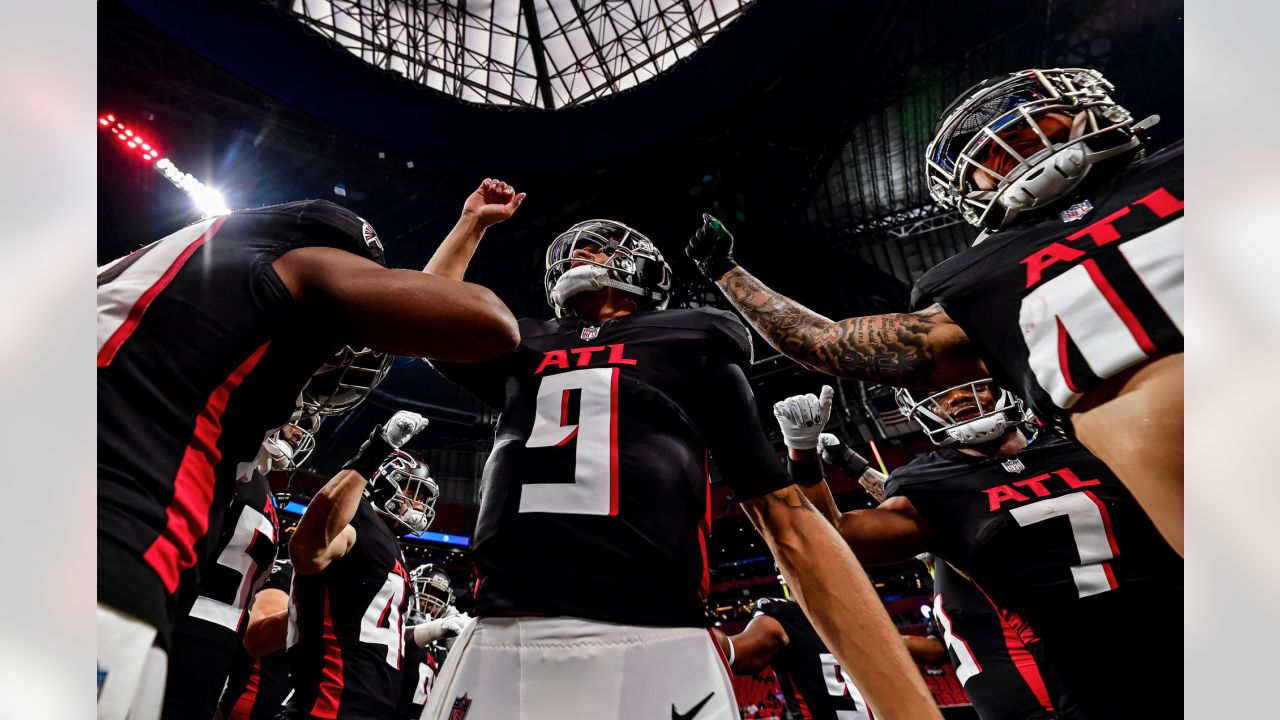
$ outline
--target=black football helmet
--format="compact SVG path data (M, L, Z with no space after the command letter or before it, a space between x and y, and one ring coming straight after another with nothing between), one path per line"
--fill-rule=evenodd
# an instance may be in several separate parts
M419 612L433 619L441 617L452 602L453 595L450 577L444 569L429 563L416 567L410 574L410 579L413 585Z
M438 484L431 478L427 464L414 452L400 448L387 456L369 480L366 493L376 511L395 520L411 532L421 532L429 527L435 516L434 508L439 496Z
M577 223L556 238L548 247L545 262L544 289L548 303L554 308L557 317L563 317L570 310L554 300L552 292L560 278L575 264L586 264L608 269L603 284L615 287L636 297L641 308L646 310L665 309L670 298L672 283L672 270L656 246L643 234L620 222L604 219L595 219ZM608 256L603 264L573 257L574 251L583 247L601 249Z
M357 349L350 346L343 346L332 358L317 370L301 392L303 415L334 416L346 413L362 402L384 378L390 369L395 356L366 348Z

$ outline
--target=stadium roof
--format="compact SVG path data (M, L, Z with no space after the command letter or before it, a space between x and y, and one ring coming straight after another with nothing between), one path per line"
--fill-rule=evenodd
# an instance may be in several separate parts
M336 41L366 62L467 101L497 105L561 109L629 89L656 76L693 52L743 12L754 0L437 0L292 0L291 13L306 25Z

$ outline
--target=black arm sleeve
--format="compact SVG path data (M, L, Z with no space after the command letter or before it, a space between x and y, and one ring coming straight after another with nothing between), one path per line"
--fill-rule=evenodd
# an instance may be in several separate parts
M788 453L786 465L788 475L795 484L807 486L815 485L825 479L820 460L816 457L806 460L793 460Z
M703 379L706 393L702 416L704 432L711 455L738 501L748 500L792 484L766 436L758 415L755 399L742 367L726 358L708 358L704 371Z

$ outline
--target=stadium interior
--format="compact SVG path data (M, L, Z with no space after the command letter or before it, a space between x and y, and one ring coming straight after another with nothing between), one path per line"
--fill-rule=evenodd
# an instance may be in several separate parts
M1182 137L1183 40L1180 2L1111 0L855 3L832 0L459 0L452 2L397 0L128 0L98 3L98 262L108 262L207 214L183 174L213 190L202 197L234 209L309 198L331 199L375 223L393 267L421 268L456 219L459 200L489 173L529 194L519 219L493 229L472 263L468 278L493 289L518 316L550 317L542 288L543 254L550 239L583 217L613 217L643 230L672 263L678 289L671 307L730 306L681 251L704 211L725 219L737 238L738 256L770 286L834 318L903 309L917 276L973 241L977 230L929 198L922 159L940 109L978 79L1023 67L1094 67L1124 91L1125 104L1139 113L1163 114L1150 142L1155 149ZM280 518L292 518L380 421L400 408L419 412L432 423L411 445L425 456L442 493L428 534L403 541L411 562L436 562L451 572L459 609L468 609L479 477L493 442L494 413L418 359L398 358L386 380L356 410L321 424L315 451L298 471L272 473L272 490L288 497ZM764 424L782 457L785 449L769 409L774 400L835 383L835 408L829 427L875 465L890 471L931 446L916 426L900 416L890 389L808 373L755 336L750 378ZM709 619L730 633L746 625L756 598L784 594L770 554L712 467ZM931 598L930 574L916 561L869 570L890 615L905 633L923 633ZM777 681L769 671L734 680L744 718L781 717ZM940 705L963 718L967 701L950 665L921 668ZM842 510L875 505L855 479L836 474L830 483ZM124 138L119 122L159 152Z

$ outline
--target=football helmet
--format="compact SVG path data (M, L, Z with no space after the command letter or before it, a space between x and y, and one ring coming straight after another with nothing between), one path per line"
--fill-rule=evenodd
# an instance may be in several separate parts
M970 89L943 112L927 151L925 167L929 191L937 202L956 209L968 223L993 231L1007 225L1021 212L1038 209L1066 196L1080 184L1094 164L1136 148L1142 142L1138 134L1160 121L1155 114L1135 124L1132 114L1109 97L1114 86L1096 70L1082 68L1030 69L988 79ZM994 182L994 189L982 189L974 183L974 170L984 171Z
M428 563L415 568L410 574L419 611L431 619L441 618L452 602L453 596L450 577L443 569L433 564Z
M384 378L390 369L394 356L367 348L356 349L351 346L343 346L334 356L317 370L302 391L303 415L335 416L343 414L360 404Z
M421 532L429 527L435 516L434 508L439 496L438 484L431 478L427 465L417 454L400 448L387 456L369 480L366 493L376 511L397 521L411 532Z
M615 287L636 297L642 309L665 309L669 300L672 283L671 268L655 245L643 234L620 222L604 219L595 219L577 223L560 235L548 246L545 262L544 289L548 303L554 308L557 317L563 317L570 312L562 300L558 301L552 296L557 284L574 265L587 265L601 268L605 271L598 281L600 285ZM584 247L602 250L609 257L602 263L573 257L574 251Z
M286 437L286 426L282 426L271 432L263 442L270 464L270 470L294 471L304 463L315 447L315 433L319 427L322 418L315 414L308 414L303 407L299 407L287 425L292 425L299 434L292 440Z
M902 414L919 424L931 441L937 445L966 444L978 444L996 439L1012 426L1025 424L1030 418L1021 400L1012 393L995 385L988 378L951 386L917 401L909 390L900 388L895 391L895 399ZM973 403L948 408L942 400L958 388L968 390ZM982 390L988 390L992 400L983 405Z

